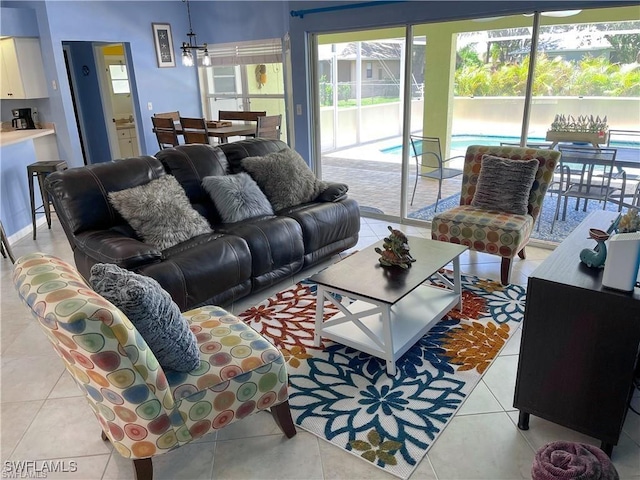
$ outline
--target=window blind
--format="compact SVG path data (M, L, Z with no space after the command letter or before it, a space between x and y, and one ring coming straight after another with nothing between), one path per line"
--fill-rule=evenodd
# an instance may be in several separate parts
M274 63L282 63L282 39L268 39L264 40L214 45L209 45L208 48L212 66L220 66L243 65Z

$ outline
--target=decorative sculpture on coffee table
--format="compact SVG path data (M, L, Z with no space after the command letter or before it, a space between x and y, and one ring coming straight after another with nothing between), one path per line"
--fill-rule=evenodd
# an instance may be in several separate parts
M401 231L388 226L389 231L391 232L389 236L384 238L383 246L384 250L377 247L374 249L380 255L379 262L382 266L398 266L405 269L410 267L415 260L409 253L410 249L406 235Z
M589 231L590 238L596 240L597 245L594 250L586 248L581 251L580 256L580 260L589 267L594 268L603 268L605 263L607 253L605 241L609 239L610 233L599 229L591 228Z

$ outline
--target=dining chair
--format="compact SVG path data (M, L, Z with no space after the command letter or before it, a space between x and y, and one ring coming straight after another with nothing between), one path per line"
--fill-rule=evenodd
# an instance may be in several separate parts
M566 181L563 191L558 194L555 212L550 231L552 232L559 215L561 201L564 199L562 220L566 220L566 214L568 198L572 197L576 199L576 211L578 207L578 199L584 200L583 211L586 211L588 200L596 200L602 203L603 210L605 210L607 202L617 193L619 193L618 212L622 209L626 184L626 174L623 170L615 179L621 180L621 185L611 183L616 169L615 165L616 149L612 148L601 148L570 146L561 145L557 148L561 155L560 162ZM582 166L573 170L569 165Z
M276 424L288 439L297 434L288 402L286 362L281 352L265 338L232 314L217 306L202 306L182 313L195 335L200 359L197 369L186 372L178 372L163 368L149 345L129 318L116 306L94 291L72 264L45 253L36 252L19 257L14 266L14 283L20 298L63 362L67 371L83 393L102 430L102 440L109 440L118 454L132 461L136 480L151 480L153 476L152 458L171 452L200 438L261 411L270 411ZM59 435L74 435L73 431L61 423ZM55 435L43 435L43 441L55 442ZM79 412L67 412L72 417Z
M180 122L184 139L186 144L191 144L195 143L200 144L210 144L207 125L205 118L200 118L180 117Z
M155 112L154 117L161 118L169 118L173 120L175 122L179 122L180 116L180 115L179 111L173 111L171 112L156 113Z
M256 137L273 139L280 140L281 130L282 114L277 114L279 115L263 116L258 117L257 122L256 133L255 135Z
M174 120L168 117L161 117L153 116L152 118L153 129L157 139L158 143L160 149L169 148L179 145L179 142Z
M442 194L442 183L444 179L452 178L463 174L463 170L450 167L450 162L455 159L463 159L465 156L456 156L445 159L442 157L440 140L436 137L428 137L411 135L410 138L412 149L412 156L414 157L416 169L416 174L413 191L410 204L413 205L418 179L419 177L423 177L438 180L438 194L436 199L434 212L437 211L438 204Z
M509 283L512 261L517 254L521 259L525 259L525 248L541 211L543 201L557 165L560 154L557 150L509 146L494 146L472 145L467 148L464 163L460 200L460 205L436 214L431 222L431 239L465 245L472 250L500 256L501 260L500 281L505 285ZM480 181L483 162L489 157L521 162L526 162L535 159L538 163L530 190L524 192L527 198L522 198L526 214L508 212L509 205L503 202L500 208L490 209L473 205ZM499 171L490 177L495 188L510 191L515 183L514 178L503 171Z
M218 111L218 120L243 121L257 121L259 116L266 116L266 111Z

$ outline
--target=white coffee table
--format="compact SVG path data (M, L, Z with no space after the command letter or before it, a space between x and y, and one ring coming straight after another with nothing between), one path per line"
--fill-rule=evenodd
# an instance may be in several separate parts
M462 309L461 282L459 256L469 247L415 237L409 237L410 252L416 260L408 270L397 267L382 267L378 262L379 254L374 251L375 246L382 248L382 241L354 254L309 278L318 285L314 343L319 346L323 337L386 360L388 374L395 375L397 360L452 308ZM326 300L341 311L325 320L324 306ZM437 271L453 262L453 283ZM424 282L434 275L438 276L446 288L435 287ZM349 305L335 299L334 294L354 299Z

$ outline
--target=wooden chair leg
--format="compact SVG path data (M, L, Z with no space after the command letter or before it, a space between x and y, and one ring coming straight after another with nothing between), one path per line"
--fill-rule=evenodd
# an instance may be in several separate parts
M291 414L289 405L288 400L270 408L271 413L276 423L287 438L291 438L296 435L297 432Z
M103 441L107 441L109 440L105 432L103 431L101 431L101 438Z
M153 480L153 467L151 458L146 458L142 459L133 459L134 475L136 480Z
M524 247L518 252L518 256L522 259L526 259L525 247Z
M502 257L501 266L501 281L502 285L508 285L509 283L511 266L512 258Z

